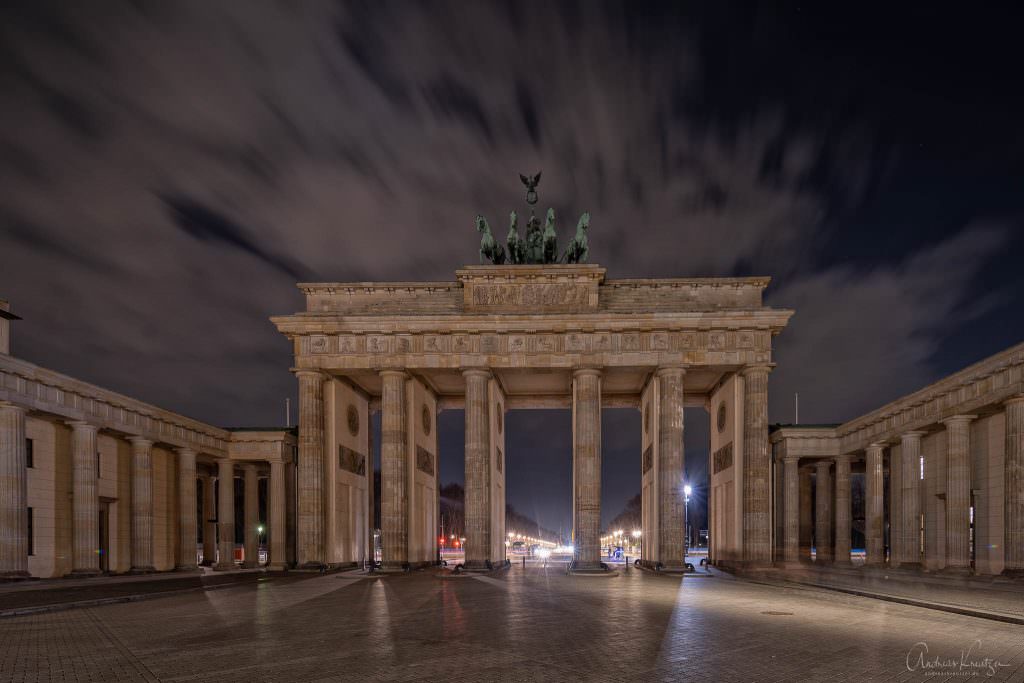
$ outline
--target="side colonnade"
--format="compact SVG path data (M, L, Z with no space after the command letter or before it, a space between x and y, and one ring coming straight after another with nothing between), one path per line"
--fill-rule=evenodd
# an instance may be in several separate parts
M293 464L294 438L287 430L231 431L214 428L0 354L0 578L57 577L196 569L200 562L223 570L236 567L235 478L244 480L243 566L257 567L260 536L269 541L268 565L280 569L289 565L288 510L295 503L287 482ZM267 479L268 502L265 528L260 521L258 495L261 478Z
M783 425L771 433L777 476L783 481L775 513L783 517L782 536L776 539L776 559L791 569L812 561L812 547L803 540L812 534L814 564L858 566L933 572L954 575L1000 575L1015 578L1024 576L1024 343L996 355L847 424L820 426ZM809 530L808 496L802 494L801 483L813 470L814 528ZM850 551L854 533L863 543L854 557ZM856 525L850 500L857 492ZM863 476L863 485L854 487L852 474Z

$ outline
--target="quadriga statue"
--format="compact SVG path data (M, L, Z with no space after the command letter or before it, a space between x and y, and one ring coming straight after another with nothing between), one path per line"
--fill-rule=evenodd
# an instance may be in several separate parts
M547 212L543 237L543 263L548 264L558 263L557 234L555 228L555 214L553 209L549 208Z
M508 259L511 264L522 264L526 263L526 244L519 236L517 229L517 215L515 211L510 212L510 226L506 241L508 252Z
M584 263L587 261L589 248L588 249L587 231L589 227L590 216L589 212L585 212L581 216L578 223L576 233L568 246L563 258L564 262L569 263Z
M482 265L488 258L494 265L500 265L504 264L506 259L504 248L494 240L490 227L485 217L479 214L476 218L476 226L478 231L482 234L480 248L480 261Z

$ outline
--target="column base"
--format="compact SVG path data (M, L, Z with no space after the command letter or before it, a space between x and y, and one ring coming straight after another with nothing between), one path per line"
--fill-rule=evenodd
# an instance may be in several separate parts
M959 567L947 566L937 572L945 576L966 577L972 576L974 572L970 567Z
M500 567L505 566L503 562L496 563L489 560L467 560L461 565L462 571L473 572L488 572Z
M230 571L237 570L238 566L233 562L229 563L219 563L213 566L213 571Z
M687 572L685 563L681 561L648 561L640 563L645 566L645 567L656 571L678 573L683 573Z
M287 571L289 568L286 563L274 563L272 562L265 566L268 571Z
M174 571L185 572L195 572L199 570L199 566L194 564L192 565L179 565L175 567Z
M0 572L0 580L6 581L7 580L24 580L33 578L28 572L19 570L20 571Z
M1006 568L1001 572L1000 576L1007 578L1020 580L1024 580L1024 568Z
M895 567L901 570L918 571L922 571L923 567L920 562L899 562Z
M151 566L145 566L143 567L133 567L128 570L127 574L132 575L137 575L157 573L158 570Z
M74 569L66 576L69 578L90 578L100 576L103 574L102 570L89 568L90 569Z
M243 562L241 566L244 569L254 569L259 568L259 567L258 563L254 562Z
M569 563L568 572L572 574L589 575L593 575L614 574L614 570L612 570L605 564L599 561L584 561L574 560Z

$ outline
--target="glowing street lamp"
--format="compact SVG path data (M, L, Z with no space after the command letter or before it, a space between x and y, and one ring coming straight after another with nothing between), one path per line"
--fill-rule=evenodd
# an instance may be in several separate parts
M685 563L685 558L688 552L689 538L688 515L688 505L693 489L688 483L683 488L685 497L684 504L684 532L685 536L684 545L684 561Z

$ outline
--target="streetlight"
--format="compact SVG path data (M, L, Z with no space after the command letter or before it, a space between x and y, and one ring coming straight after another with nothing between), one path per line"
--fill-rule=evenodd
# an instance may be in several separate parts
M693 488L688 484L683 487L685 497L684 504L684 530L685 534L684 551L684 561L685 563L685 558L688 552L689 541L688 516L688 505Z
M641 538L642 534L641 530L637 529L632 532L633 539L635 539L634 543L640 545L640 550L642 556L642 543Z
M264 530L264 526L261 524L257 526L257 552L256 563L258 566L259 560L259 549L262 544L262 537Z

